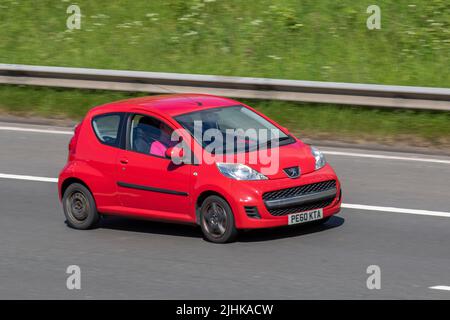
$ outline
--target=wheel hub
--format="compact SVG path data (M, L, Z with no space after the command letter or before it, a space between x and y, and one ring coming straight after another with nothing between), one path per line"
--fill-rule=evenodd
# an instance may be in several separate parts
M204 226L211 235L215 237L220 237L225 233L227 224L227 219L225 210L222 205L216 202L213 202L206 208L204 216Z
M70 206L69 204L69 209L71 214L75 219L80 221L85 220L88 216L88 204L87 200L83 194L79 192L76 192L70 196L69 200Z

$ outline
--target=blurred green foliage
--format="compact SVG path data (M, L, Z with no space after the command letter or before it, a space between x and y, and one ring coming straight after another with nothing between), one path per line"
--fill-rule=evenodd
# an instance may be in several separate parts
M289 129L300 138L326 139L353 142L357 141L368 142L377 142L386 144L399 143L416 146L431 146L446 149L450 149L450 113L446 112L412 111L343 106L315 104L307 104L277 101L243 100L247 104L256 108ZM142 93L133 93L106 91L82 90L11 86L0 86L0 110L19 115L37 115L52 118L64 118L81 119L90 107L113 101L146 95Z
M381 7L381 30L368 30L365 23L369 15L366 10L374 1L350 0L253 0L172 0L158 1L136 0L75 0L0 0L0 63L11 63L156 71L312 80L450 87L449 59L450 55L450 0L380 0L375 3ZM316 104L303 104L273 101L246 101L301 136L342 140L365 140L393 143L401 141L411 145L430 145L450 148L450 114L437 112L374 109ZM62 117L80 118L90 107L106 102L142 95L138 93L132 93L9 86L0 86L0 109L15 113ZM66 30L67 7L72 4L80 5L82 15L81 30Z
M450 77L448 72L450 48L450 2L446 0L380 0L375 3L381 7L381 30L366 29L367 7L373 2L358 0L257 0L253 1L233 0L172 0L158 1L136 0L78 0L73 2L66 0L0 0L0 63L11 63L105 68L281 78L314 80L450 87ZM66 29L67 7L73 3L80 6L82 15L81 29L71 31Z

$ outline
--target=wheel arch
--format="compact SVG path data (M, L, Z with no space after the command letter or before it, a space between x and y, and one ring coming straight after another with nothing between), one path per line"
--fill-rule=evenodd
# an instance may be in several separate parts
M206 190L202 192L201 192L197 198L196 201L195 205L196 221L197 224L200 224L200 208L203 203L209 196L213 196L214 195L219 197L223 199L227 202L230 207L232 207L230 203L224 195L219 192L212 190Z
M89 187L84 181L78 178L74 177L68 177L62 182L60 190L60 199L62 199L64 195L65 192L70 185L74 183L78 183L82 185L87 188L92 195L93 196L92 190ZM94 199L95 201L95 198Z

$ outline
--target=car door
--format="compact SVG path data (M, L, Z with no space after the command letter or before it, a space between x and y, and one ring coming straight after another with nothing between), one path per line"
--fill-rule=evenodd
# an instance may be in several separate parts
M190 220L196 218L189 215L190 199L190 186L191 164L174 165L170 159L165 157L164 147L168 147L167 142L167 132L167 128L173 131L173 127L161 119L153 115L135 113L128 116L126 134L126 148L119 151L117 169L117 185L120 201L124 207L135 209L136 214L154 217Z

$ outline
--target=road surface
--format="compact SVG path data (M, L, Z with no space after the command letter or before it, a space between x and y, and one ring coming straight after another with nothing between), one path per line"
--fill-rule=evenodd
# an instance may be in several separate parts
M323 227L300 227L255 231L242 234L234 244L216 245L203 240L200 229L191 226L132 220L117 217L105 219L100 228L89 231L72 230L65 225L62 210L57 197L57 186L53 179L40 179L35 177L56 178L66 159L68 142L71 136L64 133L68 129L0 122L0 299L450 299L450 252L450 158L446 157L352 149L323 148L329 161L335 168L343 184L345 208ZM66 286L68 265L78 265L81 269L81 290L68 290ZM381 289L368 290L366 283L368 277L367 268L372 265L380 266Z

